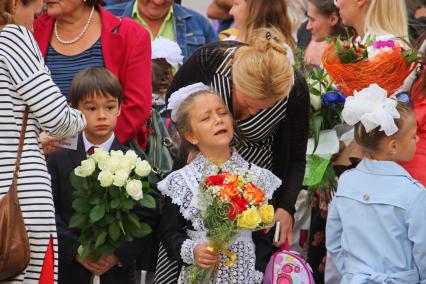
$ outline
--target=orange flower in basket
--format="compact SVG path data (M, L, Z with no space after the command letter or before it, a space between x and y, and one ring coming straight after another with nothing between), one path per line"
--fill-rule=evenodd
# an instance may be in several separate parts
M222 200L224 200L228 201L234 197L238 196L239 193L237 185L235 182L231 182L224 185L222 189L219 191L219 195Z
M256 205L257 205L265 201L267 199L266 198L262 190L257 187L251 183L247 183L249 184L246 184L243 190L243 198L251 204Z
M339 58L335 49L335 45L332 43L325 49L322 60L323 66L333 81L346 96L351 96L355 90L359 91L374 83L378 84L387 91L389 96L393 94L402 84L411 71L414 66L410 67L410 65L403 56L401 47L396 46L388 51L379 53L372 58L367 58L360 61L348 63L341 63Z

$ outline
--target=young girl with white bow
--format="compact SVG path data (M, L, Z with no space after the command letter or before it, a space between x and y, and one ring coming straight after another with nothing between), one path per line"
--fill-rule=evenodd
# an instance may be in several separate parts
M206 176L217 174L220 170L242 176L249 170L253 175L253 182L264 190L265 197L270 200L274 191L281 185L281 180L267 170L247 162L230 146L234 133L232 117L222 99L216 94L211 92L208 87L200 83L181 88L170 96L168 106L171 111L171 116L184 142L188 143L193 149L199 152L192 162L181 169L173 172L158 184L158 189L167 197L166 202L162 210L163 215L159 227L159 236L168 253L176 259L183 266L177 283L187 283L188 265L196 264L203 268L212 268L218 265L217 276L208 283L242 283L249 284L262 282L262 273L255 269L255 248L252 238L252 232L247 230L242 231L229 249L237 255L237 259L234 265L228 266L217 252L212 252L208 247L208 242L201 212L202 206L199 196L200 184Z
M342 114L347 123L355 126L355 140L364 149L366 156L357 167L342 174L339 180L338 189L329 210L326 229L326 244L328 253L326 275L326 279L331 279L330 271L334 271L340 279L326 283L394 283L403 284L426 283L426 227L424 223L426 219L426 192L424 187L410 176L397 162L409 161L414 155L418 138L416 134L416 120L412 111L396 101L387 97L387 92L375 83L352 96L348 97Z

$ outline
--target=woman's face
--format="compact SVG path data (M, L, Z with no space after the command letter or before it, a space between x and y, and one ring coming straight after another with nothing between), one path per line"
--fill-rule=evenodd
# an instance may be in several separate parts
M74 13L79 8L84 6L85 5L83 1L81 0L45 0L47 7L47 11L48 15L55 18L60 17L64 15L69 15Z
M356 25L356 21L359 17L359 7L357 3L357 0L335 0L335 4L339 9L339 13L341 18L344 25L348 26L353 27Z
M308 20L307 29L311 32L313 40L317 42L324 41L326 37L331 35L333 27L337 24L338 20L338 16L334 14L327 16L320 13L316 6L311 3L308 3L308 7L307 12Z
M243 94L236 88L234 94L235 98L234 103L238 104L238 109L246 110L247 113L252 116L256 115L261 110L269 108L276 104L280 99L274 98L258 99L247 96Z
M23 26L27 28L32 31L33 31L33 22L36 17L40 14L42 10L43 2L42 0L34 0L27 4L29 5L25 5L19 0L17 0L16 9L14 15L14 19L16 24Z
M233 16L234 20L235 27L239 29L244 25L245 12L246 6L246 0L233 0L233 4L231 10L230 8L229 14ZM260 0L255 0L258 1Z

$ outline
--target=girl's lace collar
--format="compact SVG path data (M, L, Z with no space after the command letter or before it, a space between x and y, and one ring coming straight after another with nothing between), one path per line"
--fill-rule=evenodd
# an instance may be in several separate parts
M205 176L213 175L218 173L220 171L225 172L240 173L241 171L245 171L250 168L250 164L243 159L236 151L233 151L231 157L225 162L220 165L217 165L211 162L200 153L196 157L190 164L191 167L196 170L197 173L201 173Z

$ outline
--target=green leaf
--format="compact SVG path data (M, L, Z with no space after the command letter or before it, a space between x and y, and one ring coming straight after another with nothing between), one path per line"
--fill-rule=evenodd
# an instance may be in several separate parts
M323 116L321 115L317 115L312 119L313 125L314 143L314 148L313 153L315 152L319 142L319 138L322 124L323 120Z
M111 201L111 208L114 209L118 208L121 202L121 200L119 199L115 199Z
M97 248L101 245L105 243L106 238L108 234L108 233L104 231L100 233L96 239L95 248Z
M138 238L144 237L152 232L152 230L150 226L144 223L142 223L141 222L140 227L135 233L134 236Z
M90 218L92 222L94 222L98 221L104 217L105 213L105 205L103 204L99 204L101 205L96 205L90 212Z
M116 241L120 236L120 228L118 224L116 223L111 223L108 228L108 231L109 235L113 241Z
M149 194L145 194L141 200L140 199L139 204L143 207L149 208L151 209L155 209L156 207L156 202L154 198Z
M134 208L134 200L129 198L122 202L122 208L125 210L130 210Z
M76 211L82 213L86 213L90 211L91 207L87 202L85 199L77 198L72 203L72 208Z
M79 213L74 213L71 218L69 224L69 228L82 228L82 226L86 223L87 219L87 216Z
M136 227L139 228L141 227L141 224L139 219L134 213L130 212L129 212L126 217L128 221Z
M121 193L120 189L114 186L110 186L112 187L109 187L108 191L112 199L119 199L121 197Z
M77 190L83 190L82 181L85 179L76 175L75 175L74 171L71 171L70 176L69 175L70 182L73 188Z
M98 250L101 254L105 256L112 255L114 254L115 249L111 244L107 243L106 243L102 245L98 248Z

